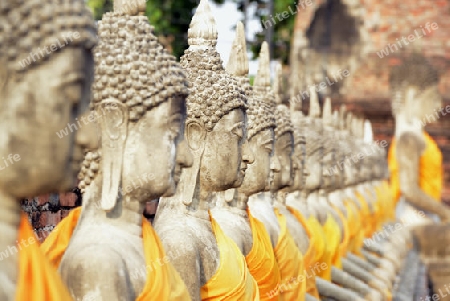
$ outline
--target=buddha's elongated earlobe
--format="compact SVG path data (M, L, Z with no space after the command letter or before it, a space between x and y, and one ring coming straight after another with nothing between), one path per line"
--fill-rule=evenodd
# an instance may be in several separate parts
M100 106L102 117L100 122L102 130L102 168L103 174L102 195L101 206L103 210L110 211L115 207L119 190L119 186L121 182L123 158L126 139L127 135L128 117L128 110L125 104L112 99L102 102Z

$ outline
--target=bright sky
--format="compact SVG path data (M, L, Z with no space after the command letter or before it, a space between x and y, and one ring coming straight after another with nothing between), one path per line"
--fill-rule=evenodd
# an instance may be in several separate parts
M235 2L227 1L222 5L213 4L211 0L209 3L212 11L215 18L218 32L218 36L217 49L224 63L224 67L227 64L232 43L235 37L235 31L234 27L236 26L237 22L243 20L243 13L237 10L237 6ZM247 32L247 39L254 36L256 32L263 30L258 19L253 19L248 21L246 30ZM249 61L249 74L256 74L257 70L257 61ZM251 7L248 12L248 16L252 16L254 7ZM248 53L250 59L252 54Z

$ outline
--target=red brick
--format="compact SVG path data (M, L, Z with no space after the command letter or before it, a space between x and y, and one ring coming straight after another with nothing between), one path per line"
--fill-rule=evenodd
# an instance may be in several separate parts
M61 220L68 216L72 210L68 210L62 209L61 212Z
M144 214L148 215L155 214L157 209L157 204L159 204L155 201L151 201L153 202L147 202L144 210Z
M55 213L54 213L50 211L42 211L40 215L38 224L38 228L42 228L46 226L54 226L58 224L61 220L61 210L60 210Z
M36 235L41 243L45 241L45 240L51 232L51 231L41 229L37 229L39 230L36 230Z
M46 195L39 196L34 199L37 201L37 206L41 206L49 202L49 200L50 194L44 194Z
M67 207L75 207L76 201L77 203L77 195L74 193L61 193L59 196L60 202L60 206Z

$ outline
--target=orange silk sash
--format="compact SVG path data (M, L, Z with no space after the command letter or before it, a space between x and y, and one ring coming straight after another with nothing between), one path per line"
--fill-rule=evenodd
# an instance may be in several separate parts
M297 219L300 222L307 233L309 240L309 246L307 252L303 255L305 269L307 278L306 281L306 292L311 295L315 297L319 300L319 294L316 285L314 270L315 259L316 257L316 252L315 247L317 244L316 240L321 238L314 236L313 230L311 228L302 213L293 208L288 206L288 209Z
M23 240L29 243L26 247L18 246L19 268L19 276L17 284L16 301L69 301L73 300L54 267L50 264L42 251L39 247L39 241L35 235L29 223L26 215L22 213L18 241L23 244Z
M277 291L285 301L304 301L306 293L306 278L304 266L303 257L287 228L286 218L276 209L274 209L276 215L281 229L276 247L274 248L275 256L277 260L281 277L281 281Z
M214 301L218 300L237 301L252 301L260 300L259 292L257 284L255 280L250 273L243 255L237 245L231 238L227 237L216 221L210 216L212 229L215 235L220 255L220 261L219 266L216 272L201 289L201 297L202 301Z
M280 282L280 273L271 242L270 237L263 223L252 216L249 210L247 210L253 238L253 243L252 248L248 255L245 258L250 272L258 284L260 299L266 301L273 300L278 300L278 298L271 298L271 292L276 289Z
M147 270L147 279L143 291L136 301L159 300L176 300L178 301L191 300L190 296L184 283L178 273L170 262L160 265L151 264L157 260L166 258L165 252L159 238L150 224L146 219L143 219L143 244L145 260L148 266L153 268ZM43 251L50 260L54 267L58 267L60 263L80 216L81 210L81 206L69 212L71 213L60 222L47 238L41 247ZM62 301L67 299L58 299Z
M423 134L425 139L425 150L420 158L419 165L419 185L422 190L438 201L441 202L442 182L443 181L442 174L442 153L435 141L424 130ZM400 188L398 164L396 156L396 139L393 137L388 154L388 163L391 174L391 187L392 195L395 201L398 201L400 194Z

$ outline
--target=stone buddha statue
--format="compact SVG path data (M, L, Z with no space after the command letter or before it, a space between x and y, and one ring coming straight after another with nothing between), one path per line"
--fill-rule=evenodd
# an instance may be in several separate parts
M274 157L277 158L280 164L280 170L273 173L273 177L270 183L270 194L266 196L273 198L274 208L280 227L279 241L277 245L274 249L279 264L282 283L287 283L288 288L280 294L284 300L304 300L306 293L306 273L303 256L306 252L308 248L308 236L305 229L298 219L286 206L286 194L289 192L288 187L293 184L294 176L298 168L299 170L298 160L293 160L294 143L293 128L289 110L281 101L282 90L281 65L278 64L277 67L274 86L276 107L275 112L276 123L275 134ZM293 274L288 272L287 265L292 265L296 266L298 270ZM285 253L289 254L287 259ZM269 67L266 72L269 73Z
M439 117L437 110L441 104L441 97L438 90L439 77L437 72L425 58L418 54L414 54L404 60L403 64L390 69L389 81L392 98L392 112L395 119L395 134L389 150L389 168L391 172L391 184L393 191L393 195L396 200L402 200L399 204L398 212L404 218L417 221L410 225L428 223L433 221L433 214L443 221L448 221L450 217L450 211L447 206L441 203L442 177L442 154L435 142L423 129L426 123L436 121ZM425 217L421 216L418 210L423 210L428 215Z
M259 291L261 300L272 300L274 293L280 284L280 274L274 253L270 237L263 223L250 214L247 203L250 196L267 190L270 170L270 160L273 153L275 119L273 103L265 101L264 96L254 92L249 82L248 76L248 64L244 28L240 21L236 29L236 37L233 44L226 71L235 76L238 82L245 91L248 98L248 106L247 115L248 119L247 130L247 137L250 148L254 156L254 162L247 167L243 183L239 188L217 193L216 200L216 206L211 211L212 216L219 224L225 233L237 244L245 258L250 271L258 284ZM278 233L273 234L278 238Z
M331 101L328 97L325 101L323 111L323 124L322 179L319 189L319 199L322 210L326 211L328 215L328 219L324 225L324 230L327 241L327 251L331 253L331 258L326 259L330 268L331 275L320 275L346 289L351 290L357 293L361 296L369 300L380 300L381 296L368 287L365 282L360 279L358 273L349 273L346 268L350 264L345 260L348 250L350 232L349 228L347 207L340 190L343 184L343 173L339 163L342 159L338 141L340 138L336 136L336 128L338 121L338 114L332 114L331 105ZM321 284L318 291L323 295L327 293ZM352 266L353 270L357 269L359 273L364 271Z
M263 222L270 237L273 248L275 248L279 241L280 227L277 217L274 212L273 199L269 196L270 184L273 180L275 173L279 173L281 170L281 164L277 156L273 156L273 151L269 163L269 178L266 179L265 186L262 192L249 194L248 204L251 214L259 220ZM262 43L259 59L258 69L253 86L253 93L254 97L258 97L267 105L269 110L273 112L275 111L275 96L271 87L270 74L270 57L267 43ZM245 190L245 186L241 188ZM273 118L276 117L272 114ZM262 176L265 174L259 174Z
M217 33L214 19L207 0L202 0L193 17L188 33L189 47L181 59L182 67L186 70L190 84L190 94L187 100L187 117L185 127L185 138L193 157L193 166L182 171L180 178L180 183L174 196L161 198L154 222L154 226L166 250L176 250L177 254L171 261L186 284L192 300L221 300L226 296L231 300L259 300L259 293L256 282L249 272L244 256L234 241L226 235L209 211L217 193L242 185L247 165L255 161L246 141L246 120L247 98L237 81L223 69L220 56L216 49Z
M2 166L0 175L1 193L0 228L2 232L0 239L0 249L7 254L0 262L0 300L70 300L67 290L40 250L36 238L26 216L21 213L20 200L24 197L54 192L67 192L76 184L76 175L79 171L83 147L94 147L98 141L88 125L59 138L55 135L69 124L76 124L88 106L93 66L92 49L97 42L95 25L92 16L82 1L62 1L58 5L52 1L3 1L0 10L0 89L2 108L0 114L3 131L1 140ZM39 278L40 284L29 281L35 277ZM36 51L37 45L45 49L48 55L40 49Z
M184 121L186 117L186 107L185 100L188 94L187 77L179 64L159 43L146 17L114 12L105 14L98 24L100 42L95 51L96 65L92 109L99 118L101 133L101 148L87 153L80 176L80 186L83 191L83 207L72 211L58 226L58 230L51 233L42 246L48 256L59 270L73 297L78 300L91 298L97 300L148 300L152 298L163 300L190 300L187 288L170 262L173 254L166 254L158 237L148 221L144 219L142 213L147 200L174 194L182 168L192 165L192 157L183 139Z
M302 199L304 199L307 207L307 211L303 210L303 214L311 214L323 225L327 218L326 213L320 208L320 204L318 202L318 190L320 186L322 177L322 153L323 149L322 136L322 122L320 118L320 106L318 102L318 98L315 91L312 87L310 90L310 106L308 115L301 119L300 127L304 130L304 132L306 143L306 154L305 167L308 171L305 181L305 186L302 192ZM295 208L295 204L291 205ZM299 206L297 209L301 209Z

